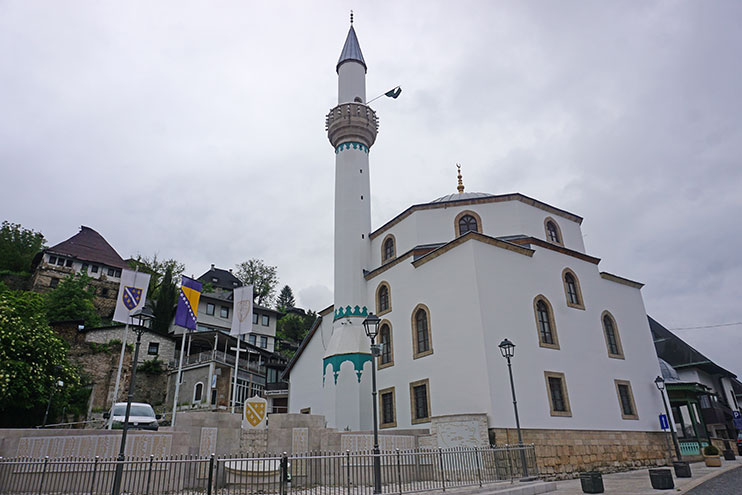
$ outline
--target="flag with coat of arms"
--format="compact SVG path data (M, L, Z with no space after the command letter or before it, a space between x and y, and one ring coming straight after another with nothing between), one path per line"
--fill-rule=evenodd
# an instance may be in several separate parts
M181 287L179 293L178 302L175 319L175 324L184 328L195 330L197 326L197 318L198 306L202 290L202 283L198 281L182 275Z
M233 289L233 303L234 305L232 323L230 335L235 336L241 335L252 331L253 297L253 285L249 285Z
M130 319L131 315L140 311L143 307L146 300L147 292L151 274L125 269L122 272L116 307L112 320L122 323L130 323Z

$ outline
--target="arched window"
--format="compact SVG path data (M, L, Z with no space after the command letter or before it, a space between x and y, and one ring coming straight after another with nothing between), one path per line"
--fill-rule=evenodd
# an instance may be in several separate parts
M481 218L475 212L467 210L459 213L455 219L455 226L456 236L458 237L471 231L478 232L482 232Z
M379 370L393 365L393 354L392 333L391 326L388 322L384 321L381 325L379 333L379 342L382 346L381 353L379 357Z
M392 234L388 234L382 243L382 263L386 262L396 257L396 252L395 239Z
M580 286L579 280L574 272L568 268L565 268L562 273L564 287L567 305L571 307L584 310L585 308Z
M459 221L459 230L461 235L462 235L470 231L477 231L477 221L473 216L469 215L464 215Z
M551 217L547 217L544 222L546 234L546 239L551 242L556 244L563 245L563 241L560 229L557 223Z
M381 315L387 313L391 310L391 305L390 288L387 282L381 282L377 288L376 299L376 314Z
M194 387L193 402L195 404L201 402L203 393L203 383L201 382L197 382Z
M602 321L605 339L609 357L623 359L624 357L617 326L610 312L604 311L602 315Z
M559 349L559 345L556 330L556 326L553 317L553 313L547 299L542 296L538 296L534 302L535 313L540 345L544 347Z
M419 358L433 353L431 334L430 317L428 308L422 304L417 306L413 312L412 318L413 336L413 358Z

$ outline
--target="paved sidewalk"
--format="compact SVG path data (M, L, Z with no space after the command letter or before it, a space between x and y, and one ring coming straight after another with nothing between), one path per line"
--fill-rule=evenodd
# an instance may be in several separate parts
M735 461L726 461L722 459L722 468L707 468L703 462L691 463L692 478L678 478L673 475L675 486L674 490L656 490L651 487L648 470L647 468L633 471L603 475L605 494L638 495L645 495L663 493L685 493L704 482L730 470L742 467L742 458L738 457ZM550 493L557 495L582 495L580 479L557 481L557 490Z

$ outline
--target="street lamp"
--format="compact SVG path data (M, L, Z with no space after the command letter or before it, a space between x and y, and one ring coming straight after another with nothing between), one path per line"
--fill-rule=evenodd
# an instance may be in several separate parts
M42 427L46 426L47 421L53 396L58 386L60 388L64 386L64 382L61 380L57 380L52 386L47 406L43 420ZM57 377L60 375L63 369L61 365L55 365L55 373Z
M378 423L376 373L375 358L381 354L381 346L375 343L375 339L378 333L378 327L380 323L380 318L371 312L363 321L363 325L366 335L371 339L371 346L370 346L372 357L371 361L372 377L373 426L374 445L373 450L374 457L373 462L374 486L374 493L379 495L382 491L381 482L380 452L378 440Z
M505 338L499 345L499 347L503 357L506 358L508 367L515 417L519 446L523 468L524 479L529 477L524 446L523 444L518 412L516 397L511 364L511 359L514 355L514 350L515 344Z
M141 341L141 336L146 329L145 325L146 321L154 319L154 315L143 308L142 310L130 316L137 336L134 355L126 409L120 446L120 450L118 455L114 480L113 484L112 495L119 495L120 493L123 470L124 455L130 416L131 405L135 388L136 375L138 358Z
M665 380L661 376L657 376L654 382L661 395L662 400L667 418L669 428L672 435L673 443L678 461L682 461L682 457L676 433L670 421L674 421L671 416L665 398L664 389L665 391ZM669 395L668 400L669 402Z

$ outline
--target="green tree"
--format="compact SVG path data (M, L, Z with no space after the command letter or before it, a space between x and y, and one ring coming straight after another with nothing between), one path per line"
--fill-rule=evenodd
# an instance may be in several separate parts
M13 224L7 221L3 221L0 230L0 270L6 270L18 273L26 273L31 271L31 264L35 255L44 248L45 237L40 233L24 228L19 224Z
M180 282L182 273L185 271L185 265L172 258L164 259L159 259L157 252L151 257L145 257L140 254L128 261L132 269L139 268L140 271L151 275L148 291L149 297L155 297L160 286L168 281L177 286Z
M173 266L168 266L162 278L162 283L157 287L151 300L151 306L154 317L152 324L152 329L157 332L163 334L167 334L172 320L175 315L177 307L177 300L179 289L172 276L173 270Z
M282 289L278 297L276 302L276 306L278 310L284 312L289 309L295 307L295 301L292 289L286 284Z
M87 327L94 327L99 325L101 321L93 302L95 295L95 289L91 283L91 279L84 271L75 275L71 275L61 281L56 289L47 294L46 308L49 321L82 320Z
M166 259L159 259L157 253L151 257L144 257L140 254L129 261L130 266L151 275L148 291L148 299L154 318L151 329L162 334L167 334L176 309L179 286L182 274L185 270L185 265L172 258Z
M237 269L235 275L243 284L249 285L253 285L253 292L254 302L262 306L269 306L273 301L276 287L278 283L277 271L277 267L266 265L262 259L254 258L236 265Z
M297 344L301 343L313 325L317 317L315 312L309 310L306 314L302 315L297 313L289 313L282 317L277 323L277 335L280 339L289 340Z
M46 407L52 397L53 410L48 422L54 422L55 412L65 406L80 392L79 372L66 360L67 344L55 334L48 324L45 309L45 299L43 295L28 292L8 290L0 293L0 427L27 427L41 424ZM65 382L63 387L56 387L57 380Z

